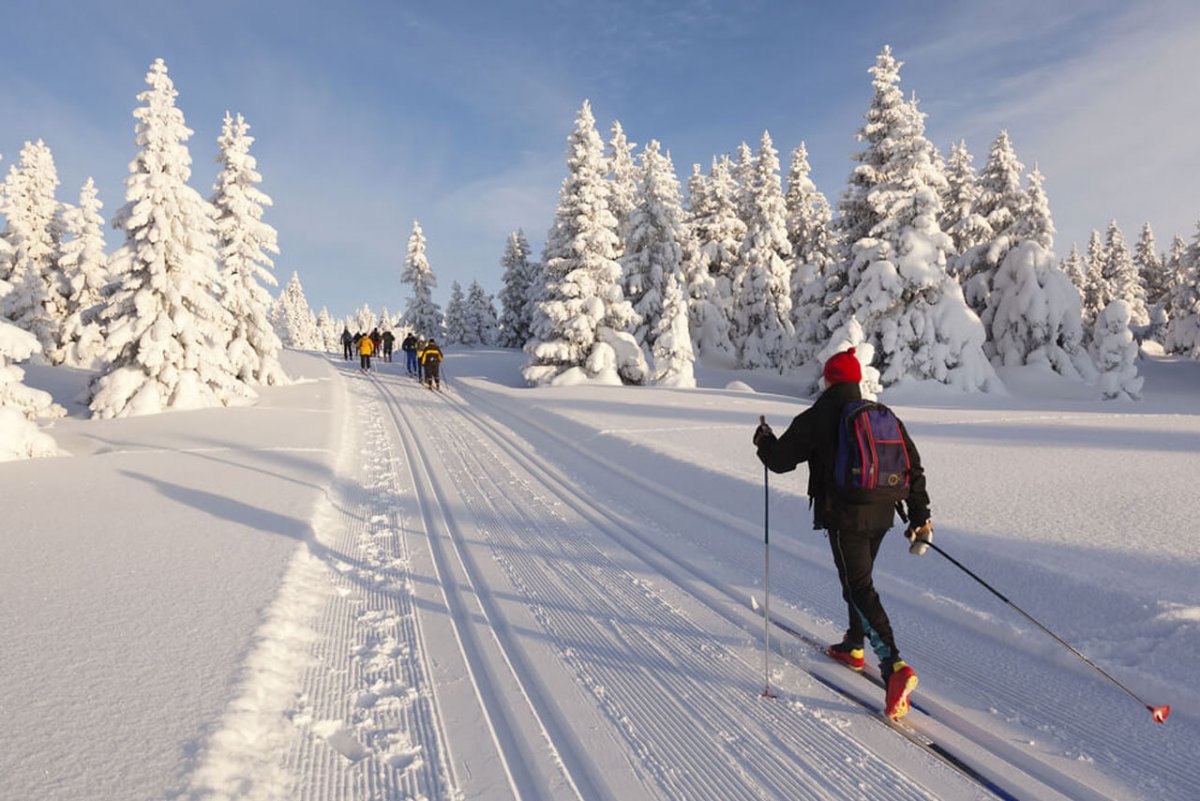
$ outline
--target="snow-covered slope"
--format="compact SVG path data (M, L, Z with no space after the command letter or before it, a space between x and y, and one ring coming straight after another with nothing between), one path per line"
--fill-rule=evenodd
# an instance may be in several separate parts
M264 391L259 406L92 422L77 405L52 430L66 457L0 465L6 501L0 520L0 798L528 798L539 799L850 798L1197 798L1200 701L1192 676L1200 655L1200 546L1189 523L1200 422L1193 400L1200 373L1194 362L1142 361L1146 401L1113 405L1074 397L1050 377L1024 372L1003 377L1023 395L979 397L908 385L884 396L909 424L927 467L938 544L1149 701L1173 704L1168 723L1157 727L1147 712L935 553L912 558L897 533L885 540L876 578L906 656L921 675L912 726L978 775L973 779L880 721L881 691L776 627L768 664L775 700L763 699L763 653L763 472L748 440L761 413L779 430L804 407L781 377L699 370L700 390L601 387L521 388L520 353L484 350L448 355L444 393L421 389L394 363L367 377L354 364L288 352L288 371L309 380ZM839 636L845 614L825 539L809 525L803 471L770 478L771 611L783 624L821 642ZM31 369L29 379L66 406L88 373ZM759 391L721 388L735 378Z

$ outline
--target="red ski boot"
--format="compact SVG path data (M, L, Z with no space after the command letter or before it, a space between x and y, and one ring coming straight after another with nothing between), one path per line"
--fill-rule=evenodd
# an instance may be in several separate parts
M826 647L826 654L835 660L856 671L861 671L865 663L864 648L860 645L854 645L844 641Z
M881 671L886 687L886 697L885 716L892 721L898 720L909 713L909 697L918 684L918 678L915 672L902 660L897 660L889 667Z

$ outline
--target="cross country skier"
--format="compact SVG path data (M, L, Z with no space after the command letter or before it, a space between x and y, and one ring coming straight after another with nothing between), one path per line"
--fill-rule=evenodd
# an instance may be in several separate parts
M828 655L858 671L864 664L863 640L869 637L886 687L886 716L895 720L908 712L908 697L918 682L915 672L900 657L889 619L873 584L873 565L883 537L893 524L898 504L892 499L863 502L848 502L834 481L843 411L850 402L861 400L861 366L852 349L832 355L823 368L826 388L809 409L796 416L782 437L777 438L765 421L755 432L754 441L759 459L774 473L790 472L801 462L809 463L808 494L814 513L814 529L827 531L848 611L848 627L842 641L827 648ZM918 451L897 419L908 461L906 502L910 524L904 535L912 541L929 540L932 534L928 496Z
M374 344L372 338L368 335L363 335L359 340L359 351L361 358L361 370L367 373L371 368L371 356L374 351Z
M389 329L382 333L383 360L391 364L395 338L394 333Z
M440 390L440 365L444 355L432 337L426 344L421 354L421 362L424 374L424 379L428 388L433 389L436 383L436 388Z
M406 370L409 375L414 376L417 374L417 339L414 333L410 332L405 338L401 344L401 348L405 355L406 359Z
M345 327L341 335L341 340L343 347L344 360L350 360L352 356L353 335L349 331L348 327Z

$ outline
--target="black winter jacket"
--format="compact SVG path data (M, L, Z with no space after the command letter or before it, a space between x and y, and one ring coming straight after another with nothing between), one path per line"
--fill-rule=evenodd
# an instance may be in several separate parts
M836 454L839 421L844 404L861 398L860 386L855 383L837 383L825 390L811 407L796 417L781 438L769 433L759 439L757 455L766 467L776 473L791 472L801 461L809 464L808 494L814 513L814 529L869 532L886 530L894 524L894 504L852 504L839 500L832 491L833 467ZM906 504L910 521L917 525L929 519L929 497L926 491L924 473L917 450L901 422L901 429L910 458L909 493Z

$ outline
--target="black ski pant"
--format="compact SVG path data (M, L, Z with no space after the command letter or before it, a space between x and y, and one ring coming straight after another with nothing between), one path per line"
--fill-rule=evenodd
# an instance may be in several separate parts
M881 542L888 530L870 532L829 530L829 539L848 611L847 642L860 642L868 638L880 664L889 664L899 658L890 621L873 584L873 567Z
M425 382L432 387L435 383L440 387L440 364L437 362L430 362L424 366L424 370Z
M352 358L352 342L344 342L343 345L344 355L344 359L349 360Z
M371 356L368 354L361 354L361 370L370 370L371 366Z

